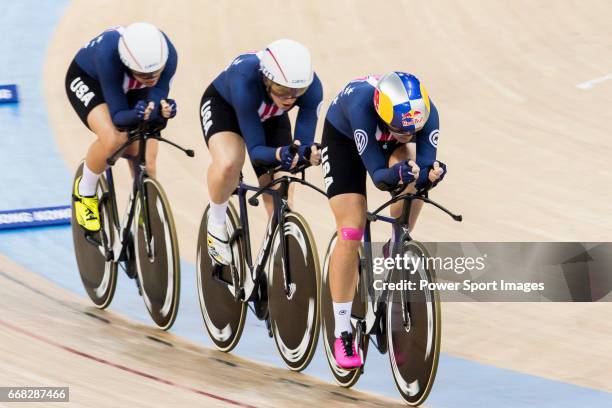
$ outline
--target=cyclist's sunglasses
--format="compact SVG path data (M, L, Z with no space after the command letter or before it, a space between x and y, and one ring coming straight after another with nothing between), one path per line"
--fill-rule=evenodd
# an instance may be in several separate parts
M303 95L307 91L308 87L300 88L291 88L280 85L275 83L271 83L269 87L270 93L282 99L290 99L297 98Z
M417 132L413 131L406 131L399 129L396 128L390 125L387 125L388 129L389 129L390 133L397 135L406 137L408 136L412 136Z
M165 67L163 67L158 70L150 73L143 73L132 70L131 71L133 76L144 80L148 80L155 79L159 78L164 68Z

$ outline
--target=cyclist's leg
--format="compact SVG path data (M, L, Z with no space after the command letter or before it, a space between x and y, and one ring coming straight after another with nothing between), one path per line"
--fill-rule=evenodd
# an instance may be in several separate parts
M416 160L416 143L408 143L400 145L394 150L389 159L389 168L399 162L409 160ZM423 205L422 200L413 200L411 206L409 225L409 231L412 231L420 213ZM397 218L401 215L403 207L403 202L396 202L390 206L390 215ZM416 192L415 184L411 182L403 191L403 193L412 193ZM422 169L421 171L426 171Z
M155 178L156 178L156 162L159 146L159 140L148 140L146 148L146 167L148 174Z
M333 304L335 324L334 333L336 340L334 344L334 355L339 366L345 368L355 368L361 366L361 360L352 342L351 311L357 280L359 258L358 254L365 224L366 206L366 171L354 143L347 137L335 129L327 120L324 126L322 142L322 167L330 205L336 221L338 237L330 259L329 274L329 283Z
M66 93L72 106L84 125L88 127L98 138L90 145L83 168L83 174L81 178L77 179L73 188L73 194L75 198L75 209L78 223L88 230L95 231L100 229L97 198L95 195L97 182L100 175L106 168L106 158L126 139L126 134L118 131L113 125L110 114L98 81L91 77L73 61L68 69L65 80Z
M230 198L232 193L238 185L241 170L245 156L245 145L243 139L238 134L231 132L220 132L213 135L209 140L208 144L211 160L207 174L207 179L210 202L210 207L207 228L207 238L209 254L218 264L231 264L231 249L229 245L229 238L226 225L226 213Z
M266 139L266 145L272 147L278 147L290 145L293 141L291 131L291 124L287 113L286 112L281 115L271 118L263 122L263 126ZM254 166L255 172L258 178L259 185L264 186L271 182L272 178L266 174L264 167ZM271 217L273 213L273 199L269 194L264 194L263 197L264 204L269 217ZM292 205L292 199L293 185L290 186L288 201L290 208Z
M200 117L203 134L211 156L211 161L207 173L207 180L210 202L207 237L209 254L219 263L228 265L231 261L231 253L225 221L225 216L231 195L238 184L241 170L245 159L246 149L235 112L232 106L227 103L211 84L202 97L200 107Z
M237 186L239 181L240 172L244 163L246 150L244 141L240 135L233 132L220 132L213 135L209 140L208 146L211 157L211 162L208 169L207 178L209 195L213 203L226 203Z
M158 154L159 144L159 140L148 140L147 142L145 162L146 162L146 169L149 176L156 178L156 159ZM139 142L134 142L124 150L124 155L132 158L138 156ZM129 170L133 178L135 175L135 171L132 159L129 162Z
M101 174L107 168L106 159L127 140L127 133L118 131L112 122L107 104L101 104L92 110L87 117L87 120L90 130L95 133L97 140L92 143L89 148L86 157L86 164L94 173Z
M356 288L358 265L358 253L365 225L366 199L365 195L354 193L334 195L329 201L336 223L338 238L331 257L330 266L330 288L334 303L341 303L352 302Z

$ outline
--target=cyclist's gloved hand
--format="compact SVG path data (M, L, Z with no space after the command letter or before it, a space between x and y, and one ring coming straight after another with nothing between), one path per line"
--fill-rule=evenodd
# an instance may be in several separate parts
M143 100L139 100L134 107L133 110L139 120L146 120L145 116L147 112L148 105L147 101Z
M320 145L317 143L312 144L314 145L309 146L304 149L303 158L307 161L309 161L311 165L316 166L318 166L321 162L321 156L320 149L319 151Z
M447 172L447 167L444 163L439 161L435 161L429 169L428 180L431 184L431 188L435 187L440 181L442 181Z
M177 112L177 105L175 100L171 99L164 99L160 100L161 114L164 118L169 119L175 117Z
M411 161L405 161L395 164L394 167L398 171L399 175L400 182L405 185L409 184L418 178L419 172L419 167L414 161L410 160Z
M284 170L288 170L292 168L297 158L296 146L292 145L287 146L279 147L279 151L278 155L280 159L281 168Z

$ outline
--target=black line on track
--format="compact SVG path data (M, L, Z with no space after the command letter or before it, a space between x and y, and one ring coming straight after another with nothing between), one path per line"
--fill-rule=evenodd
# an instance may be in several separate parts
M174 347L174 345L170 342L148 335L145 337L155 342L163 344L169 347Z
M111 321L103 317L97 315L91 312L85 311L83 313L88 316L103 322L108 324L112 324Z
M328 391L332 394L336 396L342 397L346 399L348 399L352 401L356 401L367 402L358 398L347 395L344 394L336 391Z
M238 364L228 361L219 358L213 357L209 357L209 359L213 360L228 366L234 367L238 367Z
M300 386L306 388L312 388L312 386L308 384L307 384L297 381L285 378L279 378L280 382L288 383L288 384Z
M69 307L66 303L55 298L29 285L24 282L17 279L9 275L2 271L0 271L0 275L1 275L7 279L24 287L39 295L40 295L59 304L64 306Z

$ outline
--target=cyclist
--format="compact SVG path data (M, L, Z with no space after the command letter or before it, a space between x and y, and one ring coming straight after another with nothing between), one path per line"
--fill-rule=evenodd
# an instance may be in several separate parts
M271 181L264 166L280 164L285 171L294 167L299 159L309 160L314 166L320 163L320 153L313 143L318 113L322 99L322 84L312 69L310 51L303 45L290 39L281 39L273 42L260 52L239 55L206 89L201 99L200 116L202 129L212 160L208 169L207 178L210 202L207 237L209 255L219 264L230 264L231 257L225 220L226 212L230 196L238 185L240 173L245 159L245 145L261 187ZM300 145L297 155L291 154L290 147L292 143L291 124L287 112L295 106L299 107L295 127L295 139ZM270 217L273 211L272 198L264 196L265 207Z
M331 256L330 273L330 284L335 320L335 333L334 356L339 367L349 369L360 367L362 362L353 340L350 318L353 298L357 283L358 261L358 251L366 220L366 169L377 188L384 190L396 190L403 187L404 191L413 191L417 188L436 185L444 177L446 166L436 159L439 124L438 112L429 98L425 89L415 76L401 72L391 72L381 77L371 76L351 81L333 101L327 114L324 126L321 149L325 184L331 208L337 224L338 239ZM422 205L422 201L414 200L408 227L413 227ZM397 217L401 214L402 203L398 202L391 209L391 216Z
M176 115L176 103L168 98L169 88L177 66L177 52L167 36L153 25L146 23L134 23L126 27L116 27L105 31L81 48L68 68L65 84L69 101L84 125L96 135L97 139L89 147L83 168L83 175L77 179L73 188L73 196L77 221L85 230L96 231L100 229L100 221L96 188L99 177L106 167L106 159L127 140L127 129L133 128L142 122L163 122ZM148 140L146 163L149 174L155 177L155 163L158 147L158 141ZM138 144L134 143L125 150L124 155L136 156Z

